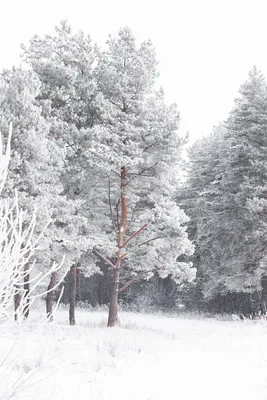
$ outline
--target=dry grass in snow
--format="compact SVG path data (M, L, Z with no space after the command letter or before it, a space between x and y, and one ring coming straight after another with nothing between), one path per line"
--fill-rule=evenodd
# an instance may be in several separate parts
M0 341L0 359L3 364L0 370L0 399L29 400L114 400L163 400L167 399L232 400L267 400L267 322L220 321L209 319L190 319L128 313L121 313L120 327L106 328L106 312L77 311L77 325L73 327L68 326L68 315L66 309L59 309L53 323L37 325L29 324L19 327L12 325L2 326ZM32 318L38 320L36 313Z

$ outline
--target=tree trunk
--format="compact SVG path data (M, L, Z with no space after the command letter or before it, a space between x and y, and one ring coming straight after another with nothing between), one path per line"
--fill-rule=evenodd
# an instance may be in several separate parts
M266 315L266 306L264 297L263 292L263 282L261 279L260 286L260 287L258 291L257 290L259 300L260 310L261 315Z
M123 246L127 225L127 211L126 192L127 182L126 175L126 171L125 167L121 167L121 220L120 227L117 238L118 246L118 250L116 256L115 268L113 269L112 278L113 282L112 283L110 294L109 314L108 319L108 327L112 327L115 326L118 318L118 306L119 284L119 280L121 265L122 258L125 250Z
M81 272L79 268L77 268L77 291L76 295L77 301L81 301Z
M109 315L108 318L108 327L112 327L116 325L118 317L118 298L119 282L119 278L120 270L114 270L112 274L112 278L113 280L110 293Z
M29 316L30 308L30 298L29 300L30 285L29 280L30 282L29 270L29 266L27 265L25 265L24 270L24 299L25 303L23 309L23 316L26 320Z
M56 272L54 272L51 274L51 278L47 289L46 304L46 315L48 320L49 318L49 321L53 321L53 315L52 311L53 299L54 292L53 288L55 287L56 283Z
M21 295L20 291L18 287L16 287L16 292L14 296L14 320L17 321L18 319L18 312L20 307L21 301Z
M69 309L69 321L70 325L75 325L75 312L76 292L76 271L76 266L77 265L73 264L70 269L70 298L69 300L70 304Z

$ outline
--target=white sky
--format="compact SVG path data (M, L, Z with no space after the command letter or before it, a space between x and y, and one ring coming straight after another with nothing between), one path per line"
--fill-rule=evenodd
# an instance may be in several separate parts
M82 30L91 34L93 40L103 45L109 33L116 34L121 26L129 25L139 41L151 38L156 48L160 65L160 82L164 88L168 102L176 102L181 113L182 123L181 130L189 130L192 140L210 132L213 125L226 118L240 85L247 79L249 69L255 64L267 77L267 0L134 0L130 2L125 0L0 0L0 68L12 66L19 63L20 43L27 43L30 37L35 34L51 33L54 27L62 19L67 19L75 31Z

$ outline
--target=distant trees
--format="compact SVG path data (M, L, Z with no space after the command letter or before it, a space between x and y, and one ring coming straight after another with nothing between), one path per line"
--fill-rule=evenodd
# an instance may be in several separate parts
M228 296L232 293L248 293L251 301L255 301L252 296L253 292L258 297L261 311L265 311L264 300L262 296L267 272L266 265L266 232L267 134L267 95L265 79L255 67L249 72L249 79L240 87L240 96L236 101L235 107L230 114L228 120L210 136L195 144L190 151L191 166L188 179L189 187L185 191L190 193L186 200L187 210L193 221L194 229L192 236L196 246L196 255L199 259L200 275L203 294L207 298L216 298L216 296Z

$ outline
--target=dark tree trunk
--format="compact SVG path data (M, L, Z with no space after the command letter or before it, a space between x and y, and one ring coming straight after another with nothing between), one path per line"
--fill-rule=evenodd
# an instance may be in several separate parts
M69 321L70 325L75 325L75 311L76 291L76 279L77 271L76 266L77 265L73 264L70 269L70 295L69 304L70 302L69 309Z
M77 290L76 297L77 301L81 301L81 272L79 268L77 268Z
M30 298L29 300L30 285L29 280L30 282L29 267L28 265L25 265L24 270L24 299L25 303L23 309L23 316L26 320L29 316L30 308Z
M18 319L18 312L20 307L21 301L21 294L18 287L16 288L16 292L14 296L14 320L17 321Z
M119 283L119 279L120 269L112 271L112 280L110 295L109 313L108 320L108 327L112 327L116 325L118 317L118 297Z
M52 310L53 304L53 298L54 292L53 288L55 287L56 283L56 272L54 272L51 274L51 278L47 289L46 304L46 315L48 320L53 321L53 314Z

